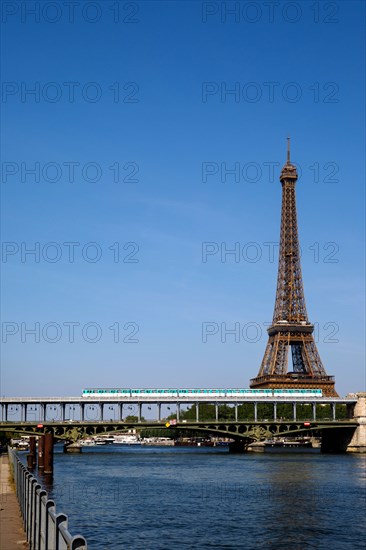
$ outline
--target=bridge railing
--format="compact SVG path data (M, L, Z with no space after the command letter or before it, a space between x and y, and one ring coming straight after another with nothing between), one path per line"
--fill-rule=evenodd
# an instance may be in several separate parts
M9 461L12 466L16 492L20 508L27 539L30 545L30 550L87 550L87 543L84 537L78 535L72 536L68 530L68 518L65 514L56 512L56 506L54 501L49 499L46 491L42 489L36 478L30 474L17 455L13 450L9 448Z

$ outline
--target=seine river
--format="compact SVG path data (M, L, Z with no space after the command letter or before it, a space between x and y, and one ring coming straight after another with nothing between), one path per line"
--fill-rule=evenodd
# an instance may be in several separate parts
M81 455L55 454L55 473L53 485L46 487L57 502L57 510L69 514L69 529L74 534L80 533L86 536L90 550L123 549L235 549L280 548L291 550L309 548L324 549L364 549L366 502L366 457L351 455L322 455L317 452L268 453L235 455L222 448L127 447L109 445L104 447L86 448Z

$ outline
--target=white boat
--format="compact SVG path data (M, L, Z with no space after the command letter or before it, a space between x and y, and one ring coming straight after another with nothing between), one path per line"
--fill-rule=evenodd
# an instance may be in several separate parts
M174 440L170 438L162 437L152 437L150 438L144 438L141 443L144 445L157 446L174 446Z
M11 442L11 447L20 450L27 450L29 447L29 440L25 439L21 438L23 439L12 439Z
M95 439L93 438L87 438L80 440L79 443L82 446L94 446L95 444Z
M109 435L105 436L95 437L95 444L98 445L103 445L110 444L114 443L115 439L113 436L107 436Z
M141 442L137 436L133 434L123 434L121 435L116 435L115 434L113 443L115 444L124 445L141 445Z

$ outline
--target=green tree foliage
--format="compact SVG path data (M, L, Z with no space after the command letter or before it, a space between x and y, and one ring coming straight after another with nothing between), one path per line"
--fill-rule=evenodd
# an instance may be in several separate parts
M337 404L336 407L336 418L341 420L349 418L348 417L347 405L343 404Z
M138 421L138 416L133 415L129 415L123 420L126 422L137 423ZM141 421L144 422L145 420L145 419L142 415L141 417Z
M251 403L245 403L238 406L238 420L253 420L254 418L254 405Z

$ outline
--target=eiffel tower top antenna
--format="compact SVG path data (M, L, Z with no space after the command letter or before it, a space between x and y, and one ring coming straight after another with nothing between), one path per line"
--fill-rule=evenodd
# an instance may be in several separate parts
M290 164L290 137L287 137L287 164Z

